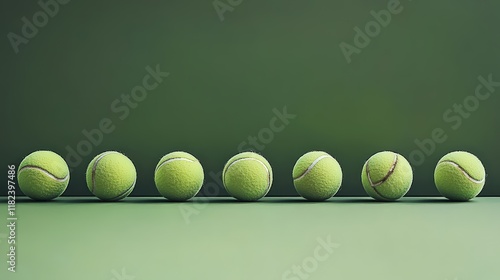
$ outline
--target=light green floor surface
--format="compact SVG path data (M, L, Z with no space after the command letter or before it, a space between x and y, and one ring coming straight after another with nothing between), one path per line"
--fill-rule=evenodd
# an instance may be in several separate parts
M298 198L266 198L256 203L241 203L229 198L196 199L186 203L171 203L162 198L129 198L117 203L105 203L93 198L60 198L51 202L34 202L20 197L17 202L16 253L16 273L7 272L7 240L8 228L4 225L0 230L0 243L2 256L0 279L53 280L109 280L198 279L265 280L269 279L310 280L340 279L345 280L402 280L497 280L500 276L500 198L478 198L468 203L453 203L441 198L405 198L395 203L379 203L367 198L333 198L326 202L310 203ZM0 217L7 224L7 202L3 197Z

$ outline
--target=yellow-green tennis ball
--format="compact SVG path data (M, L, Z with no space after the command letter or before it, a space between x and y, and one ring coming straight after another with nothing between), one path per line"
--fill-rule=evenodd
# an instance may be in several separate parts
M256 201L265 196L269 191L271 187L273 178L272 169L270 165L266 159L260 155L252 152L243 152L232 157L225 165L222 176L225 189L230 195L239 200L244 201Z
M70 176L69 169L63 158L57 154L51 151L35 151L24 158L19 166L18 173L18 180L19 186L23 193L34 200L50 200L59 197L66 189L68 185Z
M320 201L328 199L335 195L341 186L342 180L342 171L340 165L332 156L325 152L319 151L313 151L305 154L298 159L293 169L293 173L292 174L295 188L301 196L309 200L316 201Z
M108 151L100 154L91 161L87 169L86 178L87 185L90 191L98 198L105 201L115 201L120 200L128 196L134 188L136 181L136 170L134 165L130 159L121 153L114 151Z
M407 160L402 156L394 152L384 151L375 154L367 160L363 167L361 177L363 186L368 195L377 200L386 201L394 201L404 196L410 189L413 179L413 174L411 166Z
M451 200L460 201L467 201L477 196L481 191L485 183L485 179L486 175L484 167L480 160L474 155L470 153L462 151L457 151L449 153L440 159L435 169L434 178L437 189L443 196Z
M204 174L202 166L198 160L189 153L179 151L170 153L161 158L156 167L154 179L157 188L161 195L170 200L175 201L185 201L195 196L200 190L202 186L204 178Z

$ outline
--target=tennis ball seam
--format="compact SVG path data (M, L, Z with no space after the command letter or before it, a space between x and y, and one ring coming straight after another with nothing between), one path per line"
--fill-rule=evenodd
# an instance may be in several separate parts
M327 155L322 155L313 161L303 173L296 178L294 178L294 181L300 180L301 179L307 175L314 167L315 165L319 163L319 161L320 161L325 158L332 158L331 156Z
M271 174L267 166L261 161L257 159L250 157L246 158L240 158L230 163L225 169L224 176L223 180L227 180L225 178L228 170L230 169L232 165L240 161L249 160L253 160L258 162L265 168L267 175L267 180L266 195L268 191L269 192L271 185ZM226 189L230 195L234 197L234 195L230 193L230 191Z
M383 195L375 188L386 182L393 173L397 165L398 161L398 155L394 153L395 157L393 163L387 174L380 180L377 182L373 183L370 176L369 169L369 159L366 165L366 175L371 187L378 195L384 199L390 199Z
M119 154L118 152L112 151L102 153L98 158L96 158L93 164L92 169L91 177L92 181L91 192L94 193L95 189L95 178L96 178L95 174L99 161L103 159L106 155L112 154L114 153ZM134 182L132 185L133 187L135 184L135 179Z
M454 166L454 167L458 169L466 176L468 180L474 183L480 184L484 183L485 179L485 178L480 179L476 179L469 174L464 168L457 163L451 160L443 160L437 165L446 164L450 164Z
M390 168L388 172L382 179L377 182L373 183L370 176L369 169L369 161L367 162L366 169L367 177L369 182L372 187L376 187L382 184L386 181L388 180L388 179L393 173L395 169L398 162L398 157L396 153L395 156L393 163Z
M29 169L32 169L40 171L47 176L51 177L50 178L59 182L64 182L69 178L69 174L62 178L59 178L45 169L42 168L38 166L30 165L24 165L18 172L19 175L22 171Z
M136 181L135 179L134 181L130 187L119 195L115 197L108 199L106 200L119 200L127 196L128 196L135 185Z
M195 163L195 162L199 162L187 158L181 157L176 157L172 158L169 158L159 164L155 170L156 173L163 165L164 165L173 161L182 160Z

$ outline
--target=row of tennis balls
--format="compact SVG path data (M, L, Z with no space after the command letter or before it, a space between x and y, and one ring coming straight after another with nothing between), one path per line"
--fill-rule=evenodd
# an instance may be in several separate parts
M393 152L386 151L377 153L368 159L363 167L361 175L362 184L367 194L377 200L386 201L394 201L404 196L410 188L413 180L413 173L409 162L401 155ZM36 200L49 200L60 196L65 190L69 182L69 169L63 158L51 151L36 151L27 156L20 164L18 172L19 185L24 194ZM434 175L436 187L441 194L451 200L466 201L476 197L483 188L485 181L485 170L480 160L469 152L457 151L445 155L437 164ZM136 170L131 160L120 152L109 151L97 155L89 164L86 174L86 182L90 191L101 200L116 201L127 197L132 191L136 183ZM235 198L242 201L255 201L265 196L271 188L273 177L271 165L263 156L253 152L243 152L232 157L225 165L222 176L223 184L228 193ZM334 196L340 188L342 181L342 171L338 161L326 152L313 151L305 154L297 160L292 173L295 188L302 197L314 201L322 201ZM198 160L187 152L172 152L161 158L156 167L154 180L160 194L172 201L185 201L195 196L201 189L204 178L203 168Z

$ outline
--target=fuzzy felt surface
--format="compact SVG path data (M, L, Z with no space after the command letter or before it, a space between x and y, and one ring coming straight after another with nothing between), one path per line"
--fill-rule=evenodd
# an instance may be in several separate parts
M86 180L88 188L94 195L102 200L109 201L114 201L122 199L128 196L132 192L135 185L137 176L135 166L129 158L119 152L113 151L109 151L100 154L91 161L87 169L86 176Z
M50 200L59 197L66 189L68 185L70 177L69 169L63 158L57 154L51 151L35 151L24 158L19 166L18 173L18 180L19 186L23 193L33 199L38 200Z
M157 188L161 195L170 200L177 201L185 201L195 196L200 190L202 186L204 178L204 174L202 166L198 160L195 157L188 153L179 151L170 153L161 158L156 167L154 180Z
M319 151L313 151L305 154L298 159L294 166L292 174L296 191L303 197L309 200L316 201L320 201L325 200L335 195L340 188L342 181L342 171L340 165L332 156L325 152Z
M271 187L273 178L272 169L268 161L262 156L256 153L250 152L243 152L232 157L225 165L222 176L225 189L229 194L239 200L246 201L255 201L265 196L269 191Z
M385 151L377 153L368 159L364 165L362 171L361 178L363 186L368 195L378 200L385 201L394 201L404 196L410 189L413 179L413 172L410 164L404 157L394 152Z
M473 154L463 151L456 151L443 156L437 164L434 174L434 178L437 189L443 196L451 200L460 201L467 201L477 196L483 189L485 182L486 173L483 165L479 159Z

